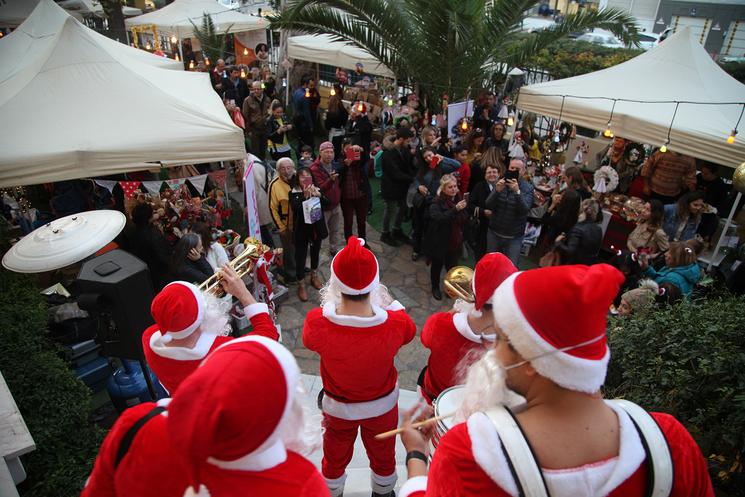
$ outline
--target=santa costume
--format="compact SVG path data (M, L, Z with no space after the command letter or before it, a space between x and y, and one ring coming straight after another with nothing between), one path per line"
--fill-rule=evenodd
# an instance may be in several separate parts
M147 497L181 497L188 486L188 482L185 476L186 466L178 460L168 437L166 411L160 412L162 408L166 407L170 399L164 399L156 403L143 403L130 408L123 412L110 430L101 446L91 474L80 497L126 497L130 496ZM132 439L122 458L120 451L126 438ZM158 462L167 461L167 469Z
M398 383L394 359L399 349L414 338L416 326L398 301L394 301L383 308L375 297L380 290L378 262L372 252L363 247L364 240L351 236L346 247L335 256L331 264L331 275L326 293L325 303L307 314L302 334L303 346L320 354L320 372L323 383L323 397L321 403L324 419L324 427L322 472L333 495L341 495L346 477L345 470L352 457L354 444L359 429L370 461L373 493L387 495L392 491L396 481L395 460L395 437L377 441L373 435L396 428L398 420ZM366 317L338 314L339 293L349 295L371 294L372 316Z
M168 432L173 446L185 466L189 487L185 495L220 497L328 497L329 493L324 480L313 465L298 452L312 450L307 441L313 433L307 433L301 401L297 396L301 372L292 354L280 344L265 337L245 336L231 341L220 346L204 360L201 366L183 382L169 406ZM172 462L162 460L154 464L168 465Z
M606 264L591 266L559 266L516 273L507 278L493 295L495 322L506 335L515 351L528 361L538 374L569 390L595 394L603 384L610 355L605 335L607 311L623 279L621 273ZM485 413L477 412L445 434L436 449L428 477L412 477L400 490L399 497L448 496L518 496L520 492L495 426ZM619 451L618 456L573 468L540 470L546 488L551 497L597 496L630 497L646 495L648 479L647 456L642 440L629 415L612 401L607 401L619 419ZM710 496L714 495L705 460L692 437L674 417L660 413L650 413L668 444L673 470L671 496Z
M146 329L142 336L143 349L147 363L157 376L163 386L172 396L182 381L195 370L207 354L222 344L232 339L232 337L218 335L219 330L201 330L200 327L205 319L207 308L204 295L194 284L178 281L169 284L152 300L151 309L155 324ZM252 334L278 340L278 333L268 313L268 306L263 303L253 303L244 308L245 315L250 319L253 329ZM200 329L200 335L193 348L171 346L167 345L174 339L181 340L190 336Z
M456 312L442 312L433 314L426 322L421 332L421 342L430 352L428 363L420 375L419 388L421 394L430 405L445 389L458 384L458 369L461 362L470 352L487 348L493 346L496 335L476 332L472 330L468 322L468 316L474 311L480 313L485 304L492 304L492 295L502 281L517 270L510 260L501 253L491 253L485 255L475 267L472 284L475 300L472 308Z

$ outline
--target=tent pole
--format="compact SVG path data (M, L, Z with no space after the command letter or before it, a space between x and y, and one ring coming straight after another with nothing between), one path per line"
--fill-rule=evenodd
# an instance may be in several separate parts
M181 60L182 64L185 62L183 54L182 45L183 40L181 39L180 34L178 29L177 27L176 34L177 40L179 53Z
M228 189L228 182L229 168L225 167L224 161L220 161L220 165L223 170L225 170L224 188L226 203L226 207L229 208L231 204Z
M290 82L291 68L288 68L286 73L286 77L285 98L285 104L286 108L289 107L290 103L290 97L289 99L290 91Z
M732 207L728 216L725 223L724 228L718 240L715 248L711 256L711 258L707 267L707 271L710 271L714 264L716 258L723 243L724 238L727 234L736 210L739 204L742 197L742 192L738 192Z

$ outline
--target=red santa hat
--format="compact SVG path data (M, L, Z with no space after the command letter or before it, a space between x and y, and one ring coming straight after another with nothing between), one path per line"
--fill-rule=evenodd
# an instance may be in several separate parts
M172 339L183 339L191 335L201 324L204 316L205 306L205 300L200 290L193 284L182 281L176 281L165 286L162 291L158 293L151 303L151 313L163 337L168 341Z
M285 461L288 455L280 434L290 411L300 376L298 365L290 352L277 342L261 336L247 336L230 341L217 348L202 363L179 387L168 407L168 432L175 449L187 459L192 493L200 490L200 466L208 463L224 469L259 471L271 468Z
M506 255L496 252L487 254L479 260L475 268L472 284L475 298L474 308L480 311L484 304L488 303L492 304L492 297L495 291L506 278L517 271L517 269Z
M352 235L348 241L347 246L337 253L331 264L331 277L338 285L342 294L353 295L359 295L369 293L379 285L379 270L378 261L371 251L364 248L365 240Z
M606 318L610 306L624 280L623 273L609 265L599 264L591 266L558 266L519 272L510 276L496 290L493 297L495 322L508 337L510 343L519 354L532 365L539 374L570 390L592 393L597 392L604 382L610 354L606 337Z

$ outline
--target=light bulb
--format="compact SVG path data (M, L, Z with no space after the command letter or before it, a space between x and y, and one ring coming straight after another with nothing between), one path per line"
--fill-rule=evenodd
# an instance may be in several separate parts
M614 136L610 126L610 122L609 122L606 127L606 128L603 132L603 136L607 138L613 138Z
M468 124L466 120L464 119L462 123L461 127L463 130L467 130L468 128Z
M389 97L387 101L387 105L391 107L395 104L394 103L393 98L391 98Z
M557 134L555 134L554 139L553 139L555 143L559 143L560 141L560 136L557 132Z
M282 87L286 87L287 85L287 80L286 78L282 78Z
M248 54L248 49L246 48L244 48L243 53L244 56L247 56Z
M306 88L305 93L305 98L310 98L311 96L310 89L308 88Z
M737 132L737 130L733 130L729 136L727 137L726 142L729 144L734 144L736 138Z
M507 126L510 127L514 126L514 118L511 116L509 116L507 120Z
M359 103L357 108L358 112L363 112L364 108L363 104L362 103L361 101L360 103Z
M244 69L241 69L240 76L243 79L247 78L246 77L246 73Z
M261 88L262 90L266 88L266 86L264 82L261 83Z
M175 60L177 61L181 61L180 60L179 54L176 54L175 56Z
M189 65L189 69L194 69L194 61L192 60L190 60Z
M209 66L210 65L210 61L208 57L207 58L206 56L204 61L206 66Z
M170 39L170 40L172 44L176 44L178 40L176 36L174 34Z
M152 47L150 42L148 41L145 46L146 50L151 50Z
M662 153L666 153L668 149L667 146L667 142L661 146L659 150Z
M330 95L333 96L337 95L336 94L336 90L332 87L330 91Z

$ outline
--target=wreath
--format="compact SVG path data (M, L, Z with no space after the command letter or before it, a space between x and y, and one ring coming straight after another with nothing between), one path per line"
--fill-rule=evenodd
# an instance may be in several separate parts
M593 190L599 193L605 193L613 191L617 188L619 181L618 173L611 166L603 166L594 172L594 183Z

